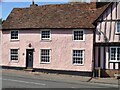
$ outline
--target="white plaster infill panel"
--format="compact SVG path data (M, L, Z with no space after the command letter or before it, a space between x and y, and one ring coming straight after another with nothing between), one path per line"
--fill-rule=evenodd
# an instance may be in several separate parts
M118 7L118 16L117 14L119 20L120 18L120 2L119 0Z

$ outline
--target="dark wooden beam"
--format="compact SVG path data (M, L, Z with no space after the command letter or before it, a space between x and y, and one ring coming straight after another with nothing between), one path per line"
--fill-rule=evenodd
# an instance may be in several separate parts
M120 42L111 42L107 43L95 43L95 46L119 46L120 48Z

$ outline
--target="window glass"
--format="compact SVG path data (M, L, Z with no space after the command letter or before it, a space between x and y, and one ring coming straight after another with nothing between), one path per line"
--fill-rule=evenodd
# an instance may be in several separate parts
M18 31L11 31L11 39L18 39Z
M120 21L118 21L117 24L117 33L120 33Z
M11 58L9 59L14 60L18 60L18 49L12 49L10 50L11 54Z
M84 56L84 51L82 50L73 50L73 64L83 64Z
M74 40L84 40L84 32L82 31L74 31Z
M41 39L44 40L49 40L50 38L50 31L41 31Z
M116 62L120 61L120 47L111 47L110 50L110 61L116 61Z
M41 49L41 62L47 63L45 62L50 62L50 49Z

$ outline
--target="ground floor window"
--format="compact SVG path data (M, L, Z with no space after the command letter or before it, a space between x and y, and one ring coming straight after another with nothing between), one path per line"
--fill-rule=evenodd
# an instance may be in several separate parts
M110 50L110 61L113 62L119 62L120 60L120 47L111 47Z
M73 50L73 64L82 65L84 64L84 50Z
M18 60L18 49L10 49L10 60Z
M52 50L48 49L41 49L41 56L40 60L41 58L41 63L50 63L50 51Z

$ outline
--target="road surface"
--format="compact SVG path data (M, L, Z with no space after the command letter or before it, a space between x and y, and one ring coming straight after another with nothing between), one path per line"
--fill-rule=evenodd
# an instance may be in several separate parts
M11 73L3 72L2 74L2 78L0 78L2 81L2 88L70 88L74 89L81 88L86 89L84 88L89 88L89 90L92 90L94 88L107 88L111 89L112 88L116 88L117 90L118 86L118 85L105 84L99 83L82 82L81 81L77 82L75 82L73 83L70 79L69 82L66 82L66 80L52 79L48 79L40 78L40 75L39 78L34 76L33 74L32 76L28 74L29 75L23 75L25 74L20 75L16 73L17 74L13 73L15 74Z

